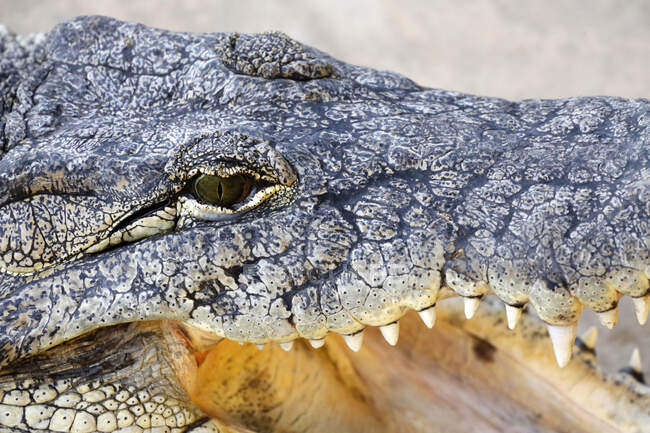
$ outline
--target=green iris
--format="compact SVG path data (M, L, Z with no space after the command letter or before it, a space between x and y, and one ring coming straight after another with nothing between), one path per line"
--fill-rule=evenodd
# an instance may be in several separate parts
M202 175L194 182L194 187L196 194L203 202L223 207L229 207L244 200L250 192L251 186L250 181L243 176L239 175L224 178L224 177L209 175Z

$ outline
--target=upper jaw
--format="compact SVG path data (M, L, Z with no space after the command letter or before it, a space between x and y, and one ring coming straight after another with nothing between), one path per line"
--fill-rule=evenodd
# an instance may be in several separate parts
M454 200L425 201L426 193L432 194L421 177L399 172L387 179L378 174L343 192L332 193L324 175L312 186L318 164L308 169L296 163L310 161L299 147L283 155L298 169L296 187L300 191L290 205L261 216L222 224L190 223L177 233L178 206L162 209L162 226L138 232L128 225L120 234L130 241L157 234L163 234L104 254L99 247L88 252L99 254L44 274L31 283L35 294L41 286L52 293L53 309L62 315L47 323L23 323L23 331L37 342L24 346L35 351L106 323L163 318L177 320L233 340L263 343L270 341L288 342L300 337L319 342L329 331L346 335L352 348L358 348L359 332L368 326L380 326L390 344L396 341L399 327L395 324L410 309L421 311L426 321L445 287L466 298L466 315L472 317L482 296L495 292L505 303L513 327L522 307L529 301L548 324L558 352L558 363L566 364L575 332L575 322L590 298L607 301L598 310L608 327L615 323L616 304L622 293L634 296L640 323L648 316L648 285L643 250L635 252L629 242L627 254L637 261L627 261L625 267L615 267L603 276L574 281L576 286L558 287L539 277L534 262L509 259L507 254L498 254L488 260L480 247L512 249L514 244L505 237L496 240L479 230L464 239L457 215L440 212ZM82 315L66 316L76 303L68 294L81 300ZM24 311L42 308L42 304L25 297ZM51 339L47 325L62 322ZM142 220L136 220L135 227L144 225Z

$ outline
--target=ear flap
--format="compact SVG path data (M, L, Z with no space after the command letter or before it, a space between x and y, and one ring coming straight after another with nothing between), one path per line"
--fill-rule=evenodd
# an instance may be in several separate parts
M335 74L335 68L327 56L294 40L279 31L252 35L233 34L225 38L223 45L217 48L224 65L236 73L269 79L280 78L285 78L297 80L306 80L331 77Z

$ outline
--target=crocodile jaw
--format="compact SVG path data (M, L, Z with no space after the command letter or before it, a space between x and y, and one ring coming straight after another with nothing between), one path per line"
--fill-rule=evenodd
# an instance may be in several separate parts
M387 345L378 329L369 329L364 338L364 347L357 353L350 352L340 336L329 334L323 349L314 349L305 341L301 341L289 352L271 344L260 350L250 343L243 346L225 339L208 349L176 358L178 374L192 401L222 427L260 431L400 431L427 431L464 432L472 430L491 432L532 430L588 432L641 431L650 421L650 389L634 381L627 374L607 375L597 367L593 353L576 347L574 358L564 370L556 367L544 328L538 319L524 314L516 331L508 331L501 309L487 301L471 321L465 320L462 303L449 299L440 305L434 330L426 330L412 312L401 320L400 342L394 347Z

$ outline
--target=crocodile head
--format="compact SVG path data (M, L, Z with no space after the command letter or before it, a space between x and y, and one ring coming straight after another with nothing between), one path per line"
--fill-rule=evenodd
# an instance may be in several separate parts
M610 375L599 370L593 355L594 331L578 342L577 357L570 362L577 321L584 307L597 311L604 325L614 326L620 297L632 296L639 322L645 323L649 307L650 101L600 97L513 102L424 88L399 75L345 64L276 32L258 35L173 33L100 17L84 17L59 26L45 36L25 39L2 33L0 164L0 429L68 431L141 431L165 426L171 431L297 431L466 431L469 425L485 430L583 431L647 428L650 418L650 394L634 361L629 373ZM539 319L525 314L522 324L512 331L528 303ZM459 294L464 301L442 300Z

